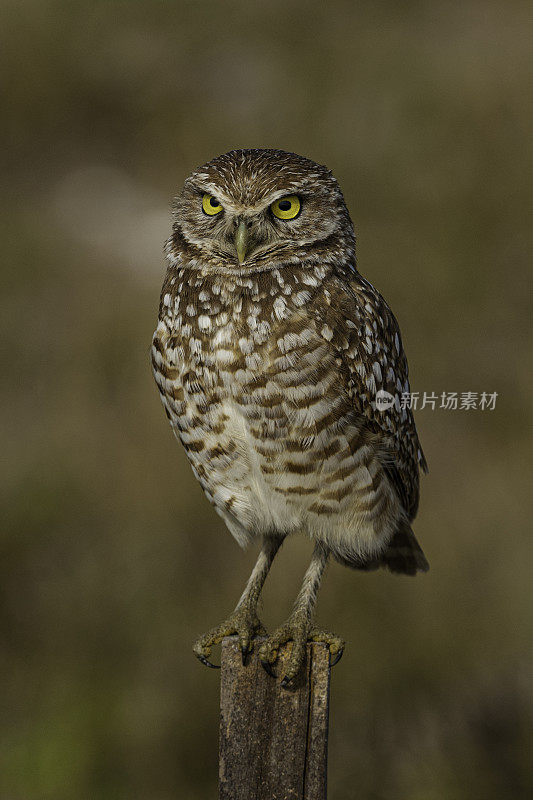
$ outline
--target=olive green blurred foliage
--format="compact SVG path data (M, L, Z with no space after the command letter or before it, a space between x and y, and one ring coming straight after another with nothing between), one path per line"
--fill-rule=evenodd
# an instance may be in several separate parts
M419 411L416 420L430 466L415 527L433 569L415 580L331 567L321 593L318 620L347 637L347 652L333 674L329 797L381 800L515 800L532 796L531 491L526 459L532 440L531 196L532 67L529 4L513 0L494 2L208 2L7 0L2 9L0 74L4 83L2 228L5 382L2 492L6 517L1 536L0 799L195 800L216 796L218 673L203 670L190 653L194 637L232 610L256 554L239 550L201 493L162 413L147 358L164 268L162 253L172 195L192 168L229 148L267 146L293 150L330 166L339 179L356 225L360 270L386 295L402 326L414 391L499 392L495 411ZM284 620L309 557L310 543L295 539L286 544L264 592L264 617L269 626Z

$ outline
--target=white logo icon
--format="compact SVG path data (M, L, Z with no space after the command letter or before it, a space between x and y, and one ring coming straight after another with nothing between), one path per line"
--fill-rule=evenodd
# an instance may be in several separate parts
M379 411L383 411L391 408L394 404L394 396L388 392L382 389L380 389L376 394L375 401L376 407Z

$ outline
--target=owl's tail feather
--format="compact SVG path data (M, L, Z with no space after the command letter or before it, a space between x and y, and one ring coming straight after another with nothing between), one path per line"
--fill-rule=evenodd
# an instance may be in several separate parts
M409 575L414 575L418 572L428 572L429 564L408 522L402 521L383 553L376 559L364 562L348 560L345 558L334 556L345 565L358 569L368 571L377 569L381 567L389 569L391 572Z
M407 522L402 522L381 557L379 565L387 568L392 572L410 575L414 575L418 572L427 572L429 569L429 564L410 526Z

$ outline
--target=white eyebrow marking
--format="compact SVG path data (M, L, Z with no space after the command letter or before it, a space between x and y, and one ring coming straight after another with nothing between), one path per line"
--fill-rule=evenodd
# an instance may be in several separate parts
M252 205L239 202L225 191L225 189L209 180L207 174L199 174L194 176L194 181L191 181L191 185L200 193L205 193L210 194L217 198L225 210L238 214L245 212L258 213L268 208L272 203L281 198L290 196L296 194L302 196L297 186L290 186L283 189L275 189Z

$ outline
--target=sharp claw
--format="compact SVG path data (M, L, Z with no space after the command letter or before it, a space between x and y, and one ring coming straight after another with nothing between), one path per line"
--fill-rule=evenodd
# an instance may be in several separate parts
M202 655L197 655L197 656L201 663L205 665L207 667L214 669L220 669L220 666L212 663L204 656Z
M277 677L273 669L271 664L267 661L261 660L261 663L264 669L267 673L267 674L273 678Z
M331 654L330 657L330 667L334 666L339 662L343 655L345 649L341 649L335 656L333 660L331 660Z

